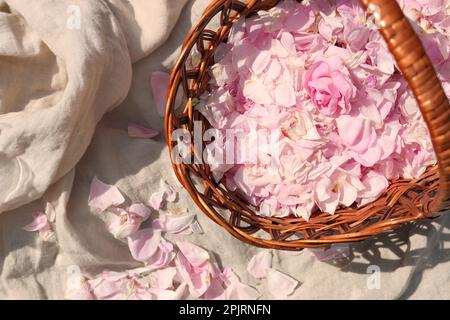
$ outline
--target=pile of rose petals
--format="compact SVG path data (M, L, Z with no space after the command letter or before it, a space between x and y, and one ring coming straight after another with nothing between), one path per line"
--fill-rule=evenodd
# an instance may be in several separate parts
M362 206L375 200L385 192L391 180L401 178L414 179L423 174L427 167L437 163L428 131L416 102L404 79L398 71L392 56L374 24L356 0L313 0L301 3L291 0L285 0L275 7L234 23L227 42L220 44L216 51L215 64L210 68L211 90L202 96L198 109L216 130L217 138L206 146L206 157L216 180L224 182L230 190L238 190L265 216L282 216L293 215L309 219L312 213L319 211L334 214L338 208L355 205ZM450 87L449 33L450 19L445 1L403 0L402 5L421 36L446 90ZM231 154L234 159L224 161L224 154Z
M148 205L135 204L125 207L126 199L117 187L105 183L94 177L90 187L89 206L100 214L112 214L109 229L115 237L126 241L132 257L143 264L141 268L120 272L105 271L95 278L84 277L80 270L74 273L67 289L67 298L74 299L106 300L117 299L160 300L175 300L187 298L218 299L257 299L260 295L256 289L242 283L230 268L221 269L206 250L186 241L177 241L174 245L164 238L163 234L189 234L201 228L195 221L195 216L182 209L163 208L177 199L177 190L162 179L160 189L151 196ZM46 230L48 224L45 216L38 214L32 225L25 227L29 231ZM159 213L150 225L144 224L152 215ZM279 277L294 281L286 275L275 275Z

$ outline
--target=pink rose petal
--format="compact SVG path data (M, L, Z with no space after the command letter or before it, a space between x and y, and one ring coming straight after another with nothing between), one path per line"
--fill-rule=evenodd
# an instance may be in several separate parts
M156 130L139 125L130 123L128 126L128 136L131 138L135 138L150 139L160 135L160 132L156 131Z
M88 203L91 208L96 209L103 211L113 206L118 206L125 202L125 199L116 186L106 184L101 181L95 176L92 181Z
M184 283L185 281L189 288L190 293L195 297L200 297L206 293L209 288L211 284L211 275L210 264L206 263L202 266L193 266L189 261L180 251L177 255L175 262L177 267L178 274Z
M181 300L183 297L185 293L187 285L185 283L181 283L176 290L170 290L150 289L150 291L156 298L156 300Z
M55 239L55 234L53 231L51 226L45 213L41 211L36 211L38 212L33 213L33 221L29 224L21 228L24 230L30 232L38 232L40 237L43 241L51 241Z
M155 210L159 210L162 206L164 201L164 197L165 195L164 191L160 191L153 193L150 197L149 201L149 205Z
M149 201L149 204L153 209L158 210L164 205L165 201L169 202L173 202L176 201L177 197L177 191L165 181L162 178L160 181L160 190L152 194Z
M161 241L157 249L155 254L148 260L145 262L149 265L148 266L154 269L163 268L169 265L174 258L175 257L175 253L173 250L173 245L169 242L161 238Z
M127 273L109 272L103 272L98 278L88 281L94 295L98 300L118 300L125 299L126 295L126 288L129 281L127 278Z
M151 211L148 207L143 204L137 203L139 204L133 204L128 208L128 212L132 213L137 215L143 219L143 221L147 220L150 216L151 215Z
M320 261L325 262L340 259L348 258L350 254L350 249L348 244L335 244L328 248L308 249L308 251L312 252L316 258Z
M135 260L145 262L149 261L157 252L159 245L161 241L161 231L150 229L143 229L128 237L128 244L131 254Z
M116 216L113 220L109 227L110 232L118 239L125 238L135 233L139 228L144 219L132 213L128 212L124 210Z
M190 227L195 217L196 216L191 214L179 215L181 216L166 214L157 219L153 221L153 228L161 230L164 232L175 234L181 233Z
M165 111L167 99L167 93L169 82L170 75L164 72L156 71L151 74L150 81L151 90L155 107L158 113L161 117L165 117Z
M48 227L48 223L49 225L47 217L44 212L40 211L36 211L38 212L33 213L33 221L29 224L21 228L24 230L29 232L33 232L42 230Z
M209 253L205 250L191 243L184 241L180 241L176 243L180 251L183 255L189 262L191 264L195 267L199 267L210 259Z
M155 279L155 284L158 289L165 290L172 288L174 280L175 277L177 272L175 267L169 267L156 271L152 274Z

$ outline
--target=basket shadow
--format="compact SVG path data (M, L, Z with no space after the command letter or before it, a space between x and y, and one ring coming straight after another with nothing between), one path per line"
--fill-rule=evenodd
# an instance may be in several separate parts
M345 272L351 272L361 274L367 274L367 269L368 265L375 265L380 267L381 272L388 273L393 272L403 267L413 267L405 288L398 298L405 299L409 297L416 291L422 280L424 271L428 269L433 269L436 265L450 261L450 248L443 245L447 242L450 242L450 219L447 213L434 220L428 220L410 223L403 226L392 232L375 236L359 243L352 244L350 247L350 254L348 258L327 263L331 264ZM422 237L422 241L418 241L419 245L411 243L411 237Z

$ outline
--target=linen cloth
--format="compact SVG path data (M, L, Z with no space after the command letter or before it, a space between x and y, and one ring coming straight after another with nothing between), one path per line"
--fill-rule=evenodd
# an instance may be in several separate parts
M153 140L129 139L126 126L132 121L162 131L163 121L154 108L149 88L149 76L153 70L169 70L176 58L185 35L199 19L209 0L0 0L0 299L63 299L71 275L76 271L94 276L105 270L121 271L141 266L131 256L126 244L114 238L108 230L105 216L91 211L87 203L90 183L94 175L107 183L117 185L130 202L147 202L150 194L158 189L161 177L175 184L163 136ZM447 215L432 221L408 225L395 232L352 245L350 258L338 263L321 263L309 252L294 253L274 252L273 267L290 275L301 282L291 299L374 299L411 298L450 299L450 222ZM168 240L184 238L213 252L222 266L232 267L242 281L258 289L264 299L270 299L265 282L254 279L246 270L247 262L260 250L239 242L201 214L184 191L180 196L179 205L197 213L204 235L174 236ZM44 208L56 232L56 241L43 241L37 234L24 231L20 228L30 222L32 212Z

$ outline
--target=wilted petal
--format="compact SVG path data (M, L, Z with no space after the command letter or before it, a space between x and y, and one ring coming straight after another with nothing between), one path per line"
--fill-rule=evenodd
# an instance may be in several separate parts
M146 262L150 267L154 269L163 268L167 266L172 261L175 256L175 254L173 251L173 245L169 242L161 238L161 241L155 254Z
M202 267L198 266L198 267L193 266L189 261L183 254L179 252L176 257L175 261L177 268L178 274L182 280L187 283L190 292L193 296L198 297L204 295L207 291L211 284L211 274L209 266L209 263L205 263Z
M92 289L87 280L84 276L80 276L78 280L77 278L77 283L72 283L68 289L65 295L65 298L69 300L96 300L96 298L93 293Z
M127 284L129 280L126 273L104 272L97 278L88 281L93 293L98 300L120 300L125 298L127 294Z
M225 287L225 285L222 280L223 279L217 278L212 278L211 281L210 285L205 293L203 297L206 300L226 300L228 299L227 294Z

